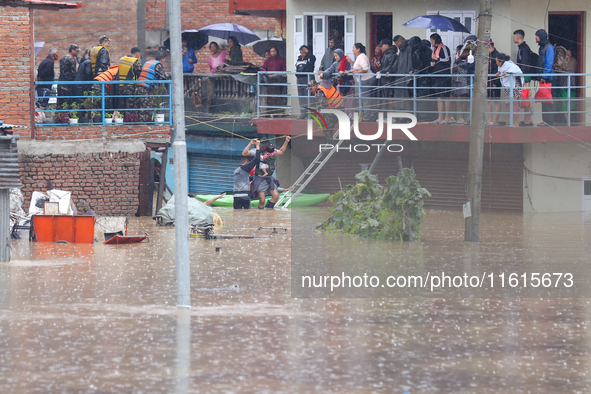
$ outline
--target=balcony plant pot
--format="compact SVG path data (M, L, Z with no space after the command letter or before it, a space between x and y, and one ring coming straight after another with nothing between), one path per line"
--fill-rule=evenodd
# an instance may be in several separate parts
M89 118L87 117L80 117L79 119L79 123L84 124L89 123Z
M45 118L44 120L43 118L42 124L52 124L53 122L53 118Z
M105 123L107 124L111 124L113 123L113 119L111 118L105 118Z
M78 119L76 119L70 118L69 123L72 124L78 124Z
M155 118L155 122L158 123L163 123L165 120L165 114L163 113L157 113Z
M98 124L102 123L102 117L100 116L95 116L92 120L93 123Z
M123 118L115 118L114 124L115 123L123 123Z

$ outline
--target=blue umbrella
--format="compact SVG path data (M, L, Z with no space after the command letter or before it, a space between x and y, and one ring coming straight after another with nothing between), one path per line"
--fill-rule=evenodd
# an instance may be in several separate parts
M470 34L469 30L457 20L443 16L439 14L433 15L425 15L417 17L403 24L404 26L409 27L413 27L429 29L447 30L449 31L462 32Z
M235 36L240 44L245 45L251 42L255 41L260 40L260 37L256 35L251 31L243 26L235 24L229 23L219 23L204 27L198 30L198 31L207 35L216 37L226 39L231 36Z

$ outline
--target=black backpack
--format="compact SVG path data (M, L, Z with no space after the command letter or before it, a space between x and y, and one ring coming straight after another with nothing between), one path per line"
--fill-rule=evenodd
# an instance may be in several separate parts
M539 55L530 49L528 69L526 73L533 74L538 74L543 72L543 68L541 71L539 68Z

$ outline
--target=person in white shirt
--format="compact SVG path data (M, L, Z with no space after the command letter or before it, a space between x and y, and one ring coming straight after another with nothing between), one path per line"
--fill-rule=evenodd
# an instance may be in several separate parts
M364 45L360 43L355 43L352 49L352 51L356 58L354 62L349 56L346 56L347 61L352 65L352 69L344 73L351 73L355 74L357 73L366 74L371 72L369 59L366 53L366 49ZM370 97L372 88L370 87L375 85L375 77L370 75L362 75L361 80L360 95L362 98L361 102L363 113L363 121L370 121L370 114L376 111L372 106L372 102ZM359 84L359 78L357 77L353 79L355 85Z

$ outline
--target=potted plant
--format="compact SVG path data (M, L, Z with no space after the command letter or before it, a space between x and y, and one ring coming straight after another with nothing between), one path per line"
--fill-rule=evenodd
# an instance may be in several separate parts
M79 119L78 113L79 105L76 103L72 103L70 107L71 110L74 110L69 112L69 116L70 120L69 119L70 124L77 124Z
M118 111L114 111L112 115L113 120L114 118L114 123L123 123L123 115Z
M102 123L102 119L99 111L91 111L91 117L92 123Z
M110 124L113 122L112 113L107 112L106 114L105 112L105 123Z
M58 112L54 119L54 123L59 124L68 124L70 120L70 118L68 112L67 112L69 108L67 103L65 102L64 102L61 107L62 111Z
M140 122L138 115L131 112L126 112L124 117L123 120L124 123L131 123Z
M153 114L153 121L161 123L165 121L165 110L164 112L165 99L168 97L160 97L167 94L168 92L165 86L161 85L156 89L154 91L154 104L156 109Z

